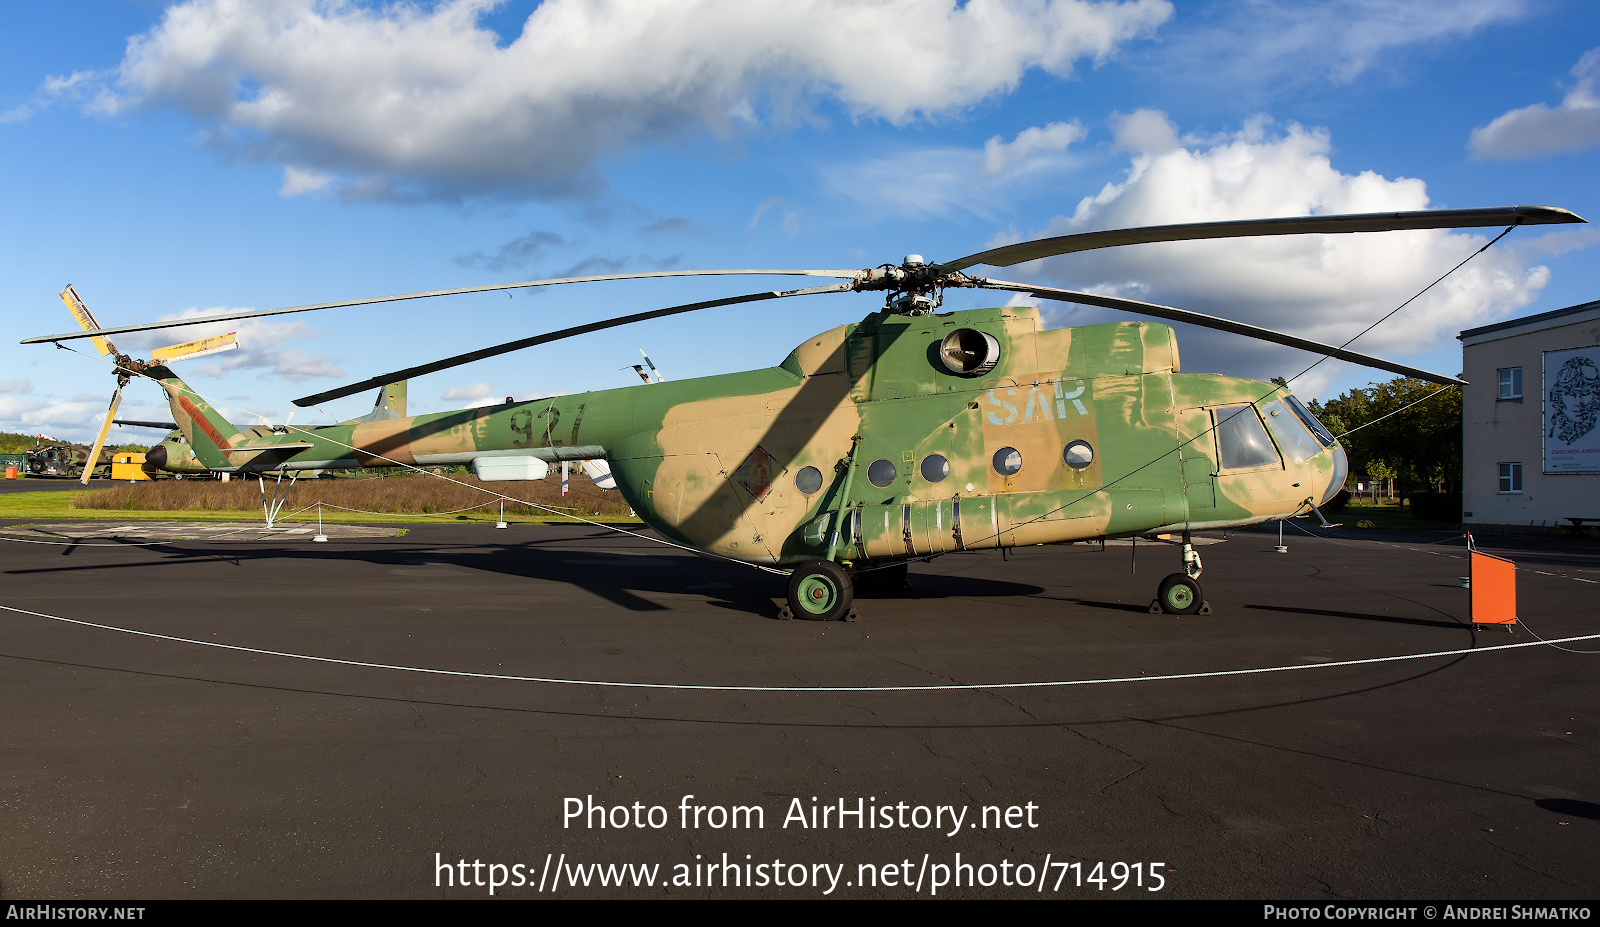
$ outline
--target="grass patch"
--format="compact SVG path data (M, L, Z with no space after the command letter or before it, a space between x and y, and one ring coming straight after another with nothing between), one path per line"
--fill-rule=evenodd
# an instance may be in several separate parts
M561 498L557 482L516 482L483 484L472 477L452 477L465 486L431 477L411 476L378 479L302 480L295 485L283 513L324 502L322 520L331 523L430 523L495 522L500 516L497 501L498 493L546 505L572 509L573 514L601 522L636 521L618 492L601 490L578 474L573 474L571 495ZM261 519L261 490L254 480L230 481L187 480L117 485L111 488L64 492L17 493L0 496L0 518L31 518L229 521ZM522 523L571 523L557 514L508 500L504 508L507 520ZM296 522L316 519L315 507L291 519Z
M1347 504L1340 512L1329 514L1330 520L1340 522L1347 528L1360 528L1362 522L1369 522L1371 528L1382 530L1446 530L1456 528L1458 524L1413 518L1408 507L1396 504L1365 505Z

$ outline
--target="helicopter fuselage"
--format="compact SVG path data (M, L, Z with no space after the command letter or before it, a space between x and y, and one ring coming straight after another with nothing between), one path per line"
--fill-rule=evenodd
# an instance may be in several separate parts
M1044 330L1033 307L1013 306L930 315L876 314L809 338L776 367L435 414L253 437L239 434L175 377L162 377L176 417L205 467L250 472L348 467L606 459L623 496L643 520L666 536L707 552L750 562L789 564L821 558L857 563L900 560L949 552L1252 524L1289 515L1331 497L1344 482L1344 451L1284 389L1258 380L1180 372L1176 339L1168 325L1140 321Z

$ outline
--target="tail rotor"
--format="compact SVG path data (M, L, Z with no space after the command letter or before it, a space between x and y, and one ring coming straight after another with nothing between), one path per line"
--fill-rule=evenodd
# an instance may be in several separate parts
M84 466L80 482L87 485L93 473L120 405L122 391L134 376L144 375L147 368L163 367L174 362L238 349L237 333L229 333L156 349L150 353L150 360L140 360L120 352L107 336L93 334L102 328L73 286L69 284L59 294L69 312L84 331L91 334L91 341L101 355L114 357L117 383L101 427Z

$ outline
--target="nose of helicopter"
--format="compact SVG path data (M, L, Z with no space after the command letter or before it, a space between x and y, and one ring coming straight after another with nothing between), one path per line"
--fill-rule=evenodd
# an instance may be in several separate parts
M1325 505L1342 489L1348 474L1348 458L1342 445L1335 444L1333 451L1334 459L1334 466L1329 483L1318 505Z

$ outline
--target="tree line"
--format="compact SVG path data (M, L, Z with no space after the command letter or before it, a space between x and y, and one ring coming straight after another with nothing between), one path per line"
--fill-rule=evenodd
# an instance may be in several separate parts
M1325 403L1314 401L1308 405L1347 450L1352 478L1368 480L1394 479L1402 497L1420 490L1456 495L1462 490L1462 391L1459 386L1441 386L1412 378L1400 378L1349 391Z

